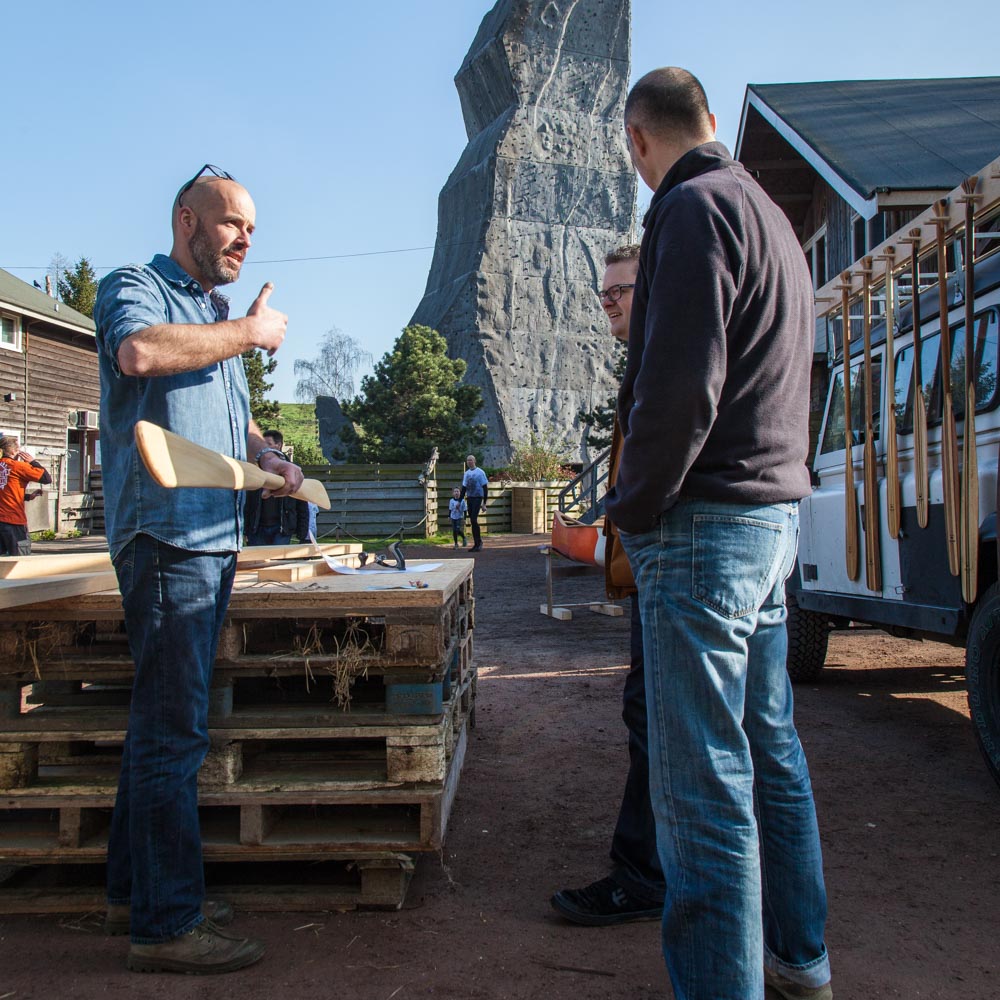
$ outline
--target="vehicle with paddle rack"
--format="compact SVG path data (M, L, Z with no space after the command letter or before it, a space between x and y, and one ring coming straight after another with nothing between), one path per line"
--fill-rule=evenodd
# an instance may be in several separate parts
M793 680L814 680L823 668L830 629L853 622L873 625L899 637L935 639L965 646L968 701L976 735L993 776L1000 782L1000 598L996 525L1000 413L1000 158L996 159L817 292L817 321L826 324L833 353L825 413L813 460L814 492L800 504L800 556L788 585L789 673Z

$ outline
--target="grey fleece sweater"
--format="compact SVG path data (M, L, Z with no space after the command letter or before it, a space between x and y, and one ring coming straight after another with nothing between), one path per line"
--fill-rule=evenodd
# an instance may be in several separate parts
M628 364L617 404L624 440L617 484L607 496L606 509L614 523L628 532L644 532L682 496L733 502L766 504L801 499L811 491L807 467L809 386L813 343L813 296L804 254L785 216L720 142L694 147L672 167L655 193L646 216L630 326Z

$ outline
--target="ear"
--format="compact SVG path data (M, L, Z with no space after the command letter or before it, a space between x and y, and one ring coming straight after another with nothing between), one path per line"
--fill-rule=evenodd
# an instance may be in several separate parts
M714 138L717 132L717 121L716 117L714 113L709 112L708 116L713 137Z
M189 206L181 206L178 212L178 225L181 231L188 235L192 234L197 224L197 217L193 211Z
M625 128L631 148L635 156L643 159L647 155L648 149L648 139L641 127L631 124L626 124Z

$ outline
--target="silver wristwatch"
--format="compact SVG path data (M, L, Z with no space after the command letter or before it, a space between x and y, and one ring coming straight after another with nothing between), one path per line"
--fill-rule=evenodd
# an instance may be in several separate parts
M285 454L279 449L270 446L262 449L255 455L255 462L259 467L262 456L268 453L273 453L279 455L282 459L287 461Z

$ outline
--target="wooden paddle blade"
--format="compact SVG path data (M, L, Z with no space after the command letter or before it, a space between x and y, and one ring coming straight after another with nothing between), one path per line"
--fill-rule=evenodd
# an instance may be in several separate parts
M926 409L922 391L918 390L915 396L913 409L914 437L914 459L916 502L918 524L922 528L927 528L929 521L928 466L927 424Z
M149 473L157 483L167 488L186 487L238 489L258 489L270 486L280 486L282 480L276 476L269 476L257 467L211 450L147 421L138 421L135 428L135 436L138 450Z
M255 465L220 454L147 421L139 421L134 429L138 450L152 478L162 486L169 488L177 487L238 489L280 489L285 483L280 476L265 472ZM304 480L301 489L290 496L315 503L323 509L329 509L330 501L324 485L316 480Z
M882 589L880 565L879 534L879 512L877 462L875 453L874 442L869 434L864 447L864 526L866 569L866 585L869 590L880 593Z
M975 386L970 382L966 388L966 417L963 444L962 488L960 529L961 533L961 575L963 598L967 604L974 604L977 595L978 583L979 506L978 462L975 423Z
M957 577L960 573L958 456L957 429L950 394L943 399L944 410L942 429L942 467L944 502L945 528L949 567L951 574Z
M314 503L322 509L327 510L331 508L331 502L324 483L318 480L310 479L304 479L299 490L291 494L294 498Z
M853 472L853 460L850 450L848 450L845 471L845 545L846 567L848 579L854 581L858 579L859 573L859 543L858 539L859 531L857 503Z

